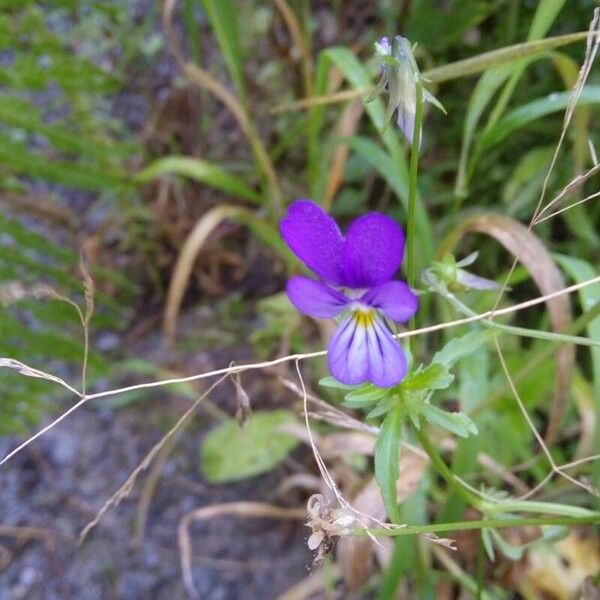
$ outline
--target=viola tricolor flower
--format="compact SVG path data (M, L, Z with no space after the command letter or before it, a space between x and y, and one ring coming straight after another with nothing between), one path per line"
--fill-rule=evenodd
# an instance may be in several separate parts
M372 100L387 89L388 95L387 116L388 122L392 117L394 112L397 111L397 124L403 132L410 145L413 141L416 106L416 97L417 83L423 80L413 54L413 50L408 39L400 36L395 36L391 44L385 36L375 43L376 51L381 60L381 79L373 93L367 101ZM423 88L423 100L433 104L445 113L445 110L441 104L430 92Z
M318 276L318 280L303 276L292 276L287 285L287 292L291 301L300 312L315 318L329 318L340 317L339 324L328 345L328 365L333 376L340 382L350 385L371 382L380 387L390 387L403 379L407 370L407 361L401 346L394 338L386 321L406 322L414 315L418 307L418 299L405 282L392 279L400 266L403 257L405 240L401 227L390 217L376 212L366 214L353 221L344 237L335 221L315 203L307 200L298 200L291 204L281 224L281 233L286 243L298 258Z

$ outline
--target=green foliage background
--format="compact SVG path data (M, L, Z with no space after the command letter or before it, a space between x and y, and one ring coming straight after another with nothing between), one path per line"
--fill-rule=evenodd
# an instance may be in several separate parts
M288 2L304 47L290 58L268 35L286 26L271 3L224 0L184 0L176 12L171 37L156 33L157 8L135 21L129 2L0 1L0 195L9 210L0 220L0 353L76 381L81 367L84 340L75 310L61 300L35 298L34 288L41 282L84 307L84 290L79 267L86 217L100 207L124 234L119 250L137 255L148 272L154 272L156 224L146 190L158 181L170 181L190 202L172 202L173 219L193 222L215 206L233 205L232 220L246 231L234 248L240 253L257 239L282 272L294 264L279 238L278 223L287 203L297 197L312 197L343 222L370 209L383 211L405 224L409 191L408 148L394 126L385 127L385 106L380 98L368 104L354 128L339 127L348 103L329 98L341 89L363 100L379 73L370 48L380 36L401 33L417 44L416 55L427 83L449 113L426 112L416 214L418 271L428 269L448 244L460 257L477 249L476 274L503 283L514 259L489 231L467 232L460 228L471 217L492 212L527 224L533 215L562 128L565 108L583 60L584 36L558 37L587 30L595 1L526 0L376 2L364 27L348 21L343 2L327 3L335 33L326 33L316 4L302 0ZM455 477L501 489L499 475L482 471L476 457L483 452L507 468L530 460L540 450L514 399L491 343L485 343L437 373L435 352L484 333L477 325L420 337L414 350L412 377L427 382L411 392L427 400L411 418L415 424L422 418L457 435L450 468ZM207 145L191 154L173 135L159 151L136 135L114 109L131 73L175 48L182 56L172 88L190 86L204 110L201 120L188 125ZM395 495L396 470L385 471L391 456L397 456L403 420L389 399L361 390L346 395L344 403L394 435L380 437L374 470L393 518L423 525L431 519L423 507L433 497L437 523L460 521L470 499L426 477L415 496L398 508ZM578 347L560 439L551 449L558 465L579 453L600 453L600 348L589 343ZM534 228L566 282L580 282L598 275L600 205L590 200ZM499 340L519 393L539 430L547 424L555 385L554 341L503 334ZM550 177L547 198L556 195L575 175L593 167L600 84L593 70L566 134L565 144ZM47 382L3 371L0 378L0 433L24 432L48 411L55 389ZM98 288L91 334L128 327L137 292L149 279L95 265L91 272ZM294 352L322 347L278 295L252 305L262 323L251 336L258 355L277 352L279 338L289 339ZM572 298L574 325L566 332L600 342L600 285L586 287ZM442 293L425 296L417 325L424 326L461 317L459 306ZM409 542L398 542L395 566L378 582L380 598L391 597L403 573L426 568L413 560L397 558ZM598 509L596 500L583 491L555 484L546 493L555 502L581 509ZM539 294L526 267L520 266L510 274L511 303ZM545 311L539 310L508 318L501 324L546 333L550 327ZM469 311L485 311L493 305L493 292L461 291L457 295ZM596 417L592 443L582 449L573 435L590 404ZM112 361L92 346L89 383L111 374ZM547 465L536 458L521 475L532 488L546 477ZM497 593L497 581L466 576L458 582L466 589ZM434 584L417 573L413 583L420 598L434 593ZM592 462L577 472L598 485L600 469ZM575 201L594 191L598 177L591 177L569 201ZM491 534L481 542L508 555L513 551ZM236 130L235 156L227 155L226 132ZM501 49L529 43L508 58ZM221 131L223 104L233 115ZM331 402L342 403L341 393L325 390ZM294 444L284 435L285 448L276 458L285 457ZM212 475L214 480L236 479L229 471ZM340 169L336 160L341 147L348 151ZM315 362L312 375L324 375L323 365ZM451 400L458 402L460 412L446 411ZM241 469L239 479L256 473ZM295 44L288 29L286 46ZM50 228L46 219L59 214ZM174 269L173 257L163 271Z

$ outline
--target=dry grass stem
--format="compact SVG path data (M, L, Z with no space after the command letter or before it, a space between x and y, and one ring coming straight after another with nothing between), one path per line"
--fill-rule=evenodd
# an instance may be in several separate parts
M551 160L549 167L545 176L539 198L532 218L527 229L531 230L535 225L535 220L539 216L545 197L551 175L557 160L575 109L577 103L582 92L588 77L600 43L600 9L596 7L588 30L588 34L586 40L586 49L584 62L581 68L565 113L562 130ZM497 308L508 286L508 283L517 264L517 259L515 258L500 290L495 303L495 308Z
M205 213L196 223L194 227L185 240L178 255L169 284L163 319L163 331L172 344L175 340L177 319L182 301L186 290L197 258L200 251L213 231L225 220L246 210L243 208L225 204L220 204Z
M235 365L195 375L143 383L86 395L82 398L81 393L60 378L45 372L33 368L13 359L7 358L0 358L0 367L6 367L15 369L23 375L42 378L58 383L82 399L41 430L30 437L0 460L0 467L24 448L62 421L79 407L91 400L112 396L127 392L195 381L215 376L228 375L248 370L263 369L291 361L296 361L325 356L327 351L317 351L308 353L294 354L267 361L242 365ZM483 313L414 330L402 332L396 335L396 339L403 339L412 336L425 334L516 312L545 302L549 299L573 292L594 284L600 282L600 275L546 295L505 308L487 311ZM600 345L600 341L582 339L580 343L593 346Z
M295 364L303 395L304 413L305 423L314 457L322 477L325 483L336 499L342 508L357 516L357 522L364 528L371 539L377 544L377 539L368 532L368 527L361 519L370 520L381 526L389 528L395 526L383 522L371 515L366 514L356 509L344 498L335 481L329 472L315 443L310 424L307 405L308 401L306 389L300 368L299 361L296 359Z
M544 214L551 211L556 205L560 203L573 192L578 190L588 179L597 174L600 173L600 165L596 165L584 173L578 175L562 189L560 193L540 210L533 218L532 223L534 226L549 218L558 214L566 209L561 210L545 216Z
M268 182L275 211L281 214L282 208L282 194L275 169L255 127L239 100L209 73L195 64L187 61L179 45L172 21L173 12L178 0L166 0L163 7L163 21L166 37L170 47L181 69L190 82L201 89L206 89L223 103L232 114L249 141L256 158Z
M543 217L538 217L535 222L535 226L548 219L555 217L560 214L577 206L600 196L600 192L596 192L586 197L553 212Z
M498 342L497 337L494 337L494 342L501 365L512 391L514 397L522 414L546 457L552 469L552 473L541 483L547 483L553 474L557 474L591 494L597 496L598 492L595 488L583 482L579 481L567 474L563 472L554 460L546 444L537 430L527 411L509 372L503 353ZM541 484L526 494L528 498L543 487Z
M180 429L185 425L198 406L227 376L224 375L210 386L191 406L182 416L177 422L150 451L137 467L133 471L122 486L107 500L98 512L95 518L84 527L79 536L79 543L83 542L87 535L99 522L104 515L111 507L116 506L125 498L129 495L136 482L138 475L150 465L155 457L169 440L178 433Z

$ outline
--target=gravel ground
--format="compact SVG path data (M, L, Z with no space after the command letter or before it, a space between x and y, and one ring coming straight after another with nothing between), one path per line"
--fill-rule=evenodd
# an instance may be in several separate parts
M198 434L189 428L166 463L156 493L152 500L145 539L140 548L133 545L132 534L142 480L118 508L110 510L81 546L75 543L79 532L109 497L115 492L162 434L155 421L166 416L133 409L105 410L82 408L5 466L0 477L0 522L3 526L40 528L48 532L46 539L21 540L10 536L0 536L5 566L0 572L0 600L109 599L186 598L178 562L177 527L180 519L192 509L217 503L239 500L277 501L272 492L290 467L284 465L264 476L233 485L209 486L203 482L196 465ZM308 574L311 558L306 546L307 529L298 523L285 523L269 520L248 520L227 517L193 525L194 581L201 598L213 600L253 600L274 598ZM4 455L15 445L16 439L1 438L0 454Z

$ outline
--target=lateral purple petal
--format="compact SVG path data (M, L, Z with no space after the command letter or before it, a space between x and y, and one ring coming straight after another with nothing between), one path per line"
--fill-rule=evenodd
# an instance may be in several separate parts
M280 228L283 239L298 258L310 269L324 280L337 285L343 285L343 276L341 258L344 239L335 220L313 202L306 200L298 200L291 204L285 217L281 222Z
M398 322L406 322L414 315L417 310L419 305L417 296L413 293L405 282L399 281L390 281L371 288L360 298L361 302L379 310L390 320Z
M347 298L341 293L320 282L304 276L294 276L287 283L286 290L289 298L293 305L302 313L315 318L332 318L339 314L346 306L348 302Z
M371 325L365 326L356 319L354 315L349 315L339 326L330 341L328 349L328 365L331 373L339 381L344 384L353 385L369 381L380 387L389 387L401 381L407 373L407 362L403 351L398 342L394 340L381 318L377 316Z
M357 288L367 288L383 283L391 279L399 267L403 257L405 240L403 232L399 225L391 218L379 213L369 213L360 217L353 222L348 230L343 248L342 255L344 278L347 286Z

